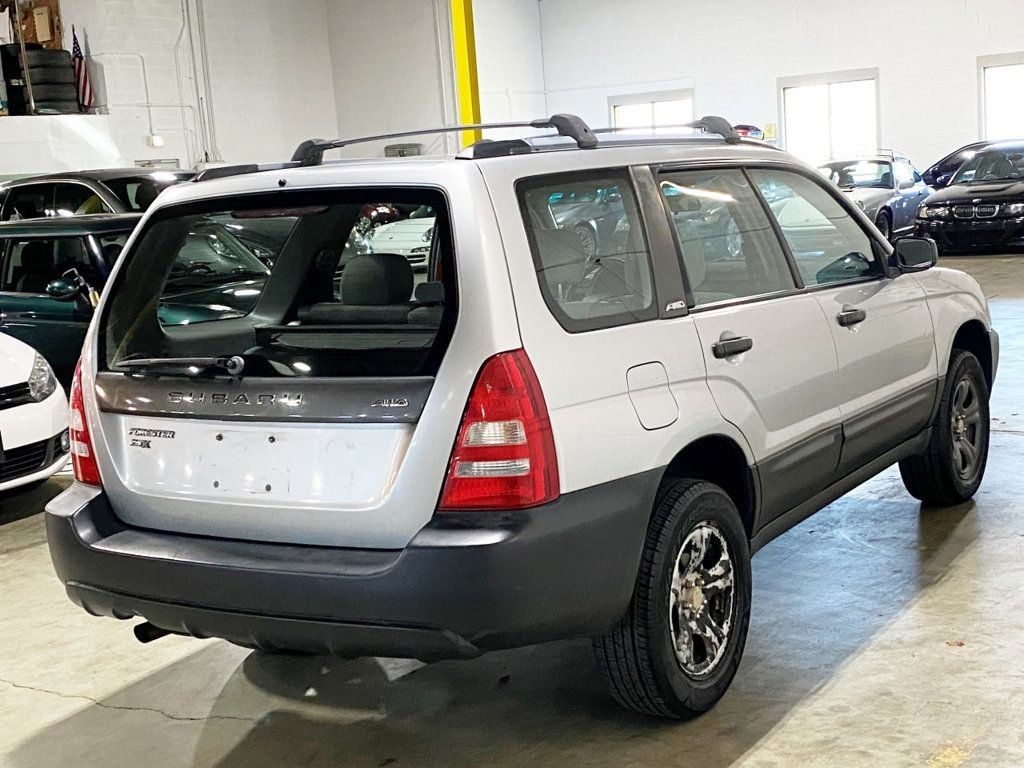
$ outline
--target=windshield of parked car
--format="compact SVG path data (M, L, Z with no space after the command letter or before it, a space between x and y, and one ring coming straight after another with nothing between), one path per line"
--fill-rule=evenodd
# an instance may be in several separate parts
M136 176L129 176L106 180L104 184L113 192L124 206L126 211L139 212L147 210L152 203L164 189L190 179L194 174L187 172L154 171L150 173L143 173Z
M952 184L969 184L996 181L1024 179L1024 146L1008 149L993 149L980 152L961 166L952 180Z
M893 177L892 166L891 162L868 160L846 161L829 163L819 168L820 172L842 189L872 188L889 189L893 188Z

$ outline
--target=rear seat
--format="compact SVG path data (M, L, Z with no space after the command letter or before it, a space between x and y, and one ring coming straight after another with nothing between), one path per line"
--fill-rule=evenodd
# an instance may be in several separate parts
M408 313L408 322L412 324L439 327L444 313L444 287L442 282L425 282L416 286L414 295L417 305Z
M320 303L298 309L298 318L302 323L317 324L405 324L414 306L410 300L414 279L412 267L403 255L389 253L375 253L356 256L346 265L340 280L340 301Z

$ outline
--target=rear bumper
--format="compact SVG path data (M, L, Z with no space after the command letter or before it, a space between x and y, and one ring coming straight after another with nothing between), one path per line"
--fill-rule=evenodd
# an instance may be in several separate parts
M200 637L220 637L245 646L350 656L373 655L429 659L471 657L484 651L603 632L623 615L631 596L660 472L654 471L565 495L551 504L531 510L437 515L403 551L382 551L271 544L187 536L130 528L117 519L102 492L77 484L47 505L46 523L51 557L71 599L91 613L125 619L138 616L172 632Z
M991 219L959 220L954 219L940 220L916 220L916 235L933 238L940 247L946 250L996 250L1000 248L1013 248L1024 246L1024 218L995 218Z

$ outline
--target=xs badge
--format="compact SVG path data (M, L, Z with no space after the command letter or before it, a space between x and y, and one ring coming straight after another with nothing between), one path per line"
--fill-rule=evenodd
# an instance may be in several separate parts
M380 408L405 408L409 406L409 402L407 398L384 398L374 401L371 405L371 407Z

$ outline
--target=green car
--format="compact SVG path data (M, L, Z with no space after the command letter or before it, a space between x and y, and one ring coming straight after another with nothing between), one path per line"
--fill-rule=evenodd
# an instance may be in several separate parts
M141 214L108 214L32 219L0 224L0 332L29 344L47 359L61 384L68 389L88 326L92 319L94 303L127 240L141 218ZM177 256L165 281L173 299L161 305L158 315L163 326L178 325L248 313L253 297L259 295L270 269L237 234L221 222L198 216L181 241ZM224 275L229 275L236 290L225 291Z

